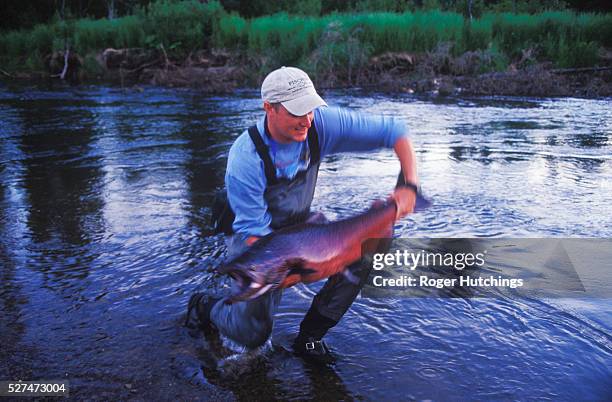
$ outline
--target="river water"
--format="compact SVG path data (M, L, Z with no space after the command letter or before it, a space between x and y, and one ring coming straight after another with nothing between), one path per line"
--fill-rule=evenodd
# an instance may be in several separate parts
M188 334L182 325L187 300L194 290L219 290L225 282L213 269L223 260L222 238L210 235L208 215L215 187L222 186L227 151L238 134L262 114L257 91L240 91L230 96L202 96L197 91L148 88L0 86L0 380L68 380L75 399L285 400L290 399L341 400L606 400L612 395L612 311L609 298L393 298L381 299L359 298L340 324L325 337L339 358L333 366L317 368L287 352L302 317L320 284L288 288L276 320L271 346L255 356L220 356L206 340ZM327 92L327 103L369 112L400 116L406 120L417 150L421 181L434 206L397 223L397 237L612 237L612 100L499 98L422 98L358 92ZM365 154L341 154L324 159L313 207L334 220L354 214L391 192L399 166L392 151L383 150Z

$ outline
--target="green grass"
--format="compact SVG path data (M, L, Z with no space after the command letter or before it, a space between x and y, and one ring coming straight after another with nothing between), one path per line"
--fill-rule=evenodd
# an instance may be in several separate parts
M217 1L203 3L197 0L172 1L159 0L129 16L108 20L79 19L66 22L55 20L45 25L38 25L30 30L12 31L0 35L0 64L5 67L39 67L43 63L34 61L69 45L84 57L107 48L158 48L162 45L172 57L180 58L197 49L223 48L247 54L261 72L282 65L295 65L312 68L318 73L325 74L335 71L348 76L365 67L370 57L387 52L433 52L445 43L454 57L469 51L487 54L487 70L500 70L519 58L529 48L539 61L552 61L557 67L579 67L596 65L601 47L612 47L612 14L579 14L568 11L550 11L537 14L486 13L470 22L460 13L436 10L408 12L368 12L319 16L299 14L289 15L283 13L250 19L227 13Z

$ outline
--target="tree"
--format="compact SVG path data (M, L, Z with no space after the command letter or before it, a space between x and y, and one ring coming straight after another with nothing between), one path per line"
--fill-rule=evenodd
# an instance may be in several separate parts
M115 0L105 0L105 2L107 6L108 12L107 17L110 21L111 20L115 18Z

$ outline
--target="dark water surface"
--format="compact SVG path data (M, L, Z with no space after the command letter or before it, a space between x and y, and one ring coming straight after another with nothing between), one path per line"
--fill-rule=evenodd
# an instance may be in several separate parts
M222 238L209 236L208 215L214 189L222 184L227 152L234 138L262 113L256 91L240 92L228 97L205 97L194 91L147 88L143 91L101 87L45 88L0 86L0 380L69 379L72 397L102 399L252 400L297 399L339 400L515 400L608 400L612 395L612 313L610 299L520 299L358 299L339 325L326 338L340 358L332 368L311 367L286 351L318 285L300 285L286 291L273 334L272 345L257 356L217 356L203 339L193 338L182 327L186 303L192 291L224 286L213 269L223 258ZM404 237L612 237L612 100L491 98L432 100L409 97L331 92L326 94L327 103L405 117L418 152L421 181L426 192L436 200L433 208L399 222L395 234ZM391 191L399 166L392 152L387 150L360 155L346 154L327 158L322 166L314 207L333 219L350 216Z

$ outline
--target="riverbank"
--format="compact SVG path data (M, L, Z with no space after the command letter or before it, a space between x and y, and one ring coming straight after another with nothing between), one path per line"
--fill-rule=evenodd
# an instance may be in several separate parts
M602 66L564 69L556 68L549 62L539 62L529 59L529 53L516 63L511 64L505 71L478 73L487 57L485 52L468 52L455 58L447 51L439 50L429 53L388 52L368 60L361 69L349 77L329 72L325 75L319 75L316 80L317 88L332 89L357 87L391 92L440 95L488 95L595 98L612 96L612 52L602 52ZM104 83L129 87L141 85L155 85L169 87L190 87L206 93L227 93L238 88L258 86L266 73L257 69L263 61L239 53L225 50L199 51L189 54L187 58L180 60L168 55L164 50L128 49L113 49L109 48L95 55L95 65L90 59L86 67L84 58L75 53L56 52L46 57L44 71L15 73L1 72L5 79L21 81L42 80L66 80L73 84Z
M120 18L56 18L32 28L0 33L0 75L10 79L61 79L77 83L95 81L126 86L148 84L177 87L194 87L208 93L227 92L239 87L257 87L267 73L283 65L300 67L309 73L319 88L344 88L363 87L402 92L450 94L595 97L612 95L610 72L612 65L612 14L544 10L534 14L510 12L488 11L475 18L450 10L418 9L401 12L354 12L313 15L279 13L254 17L245 17L225 9L220 2L188 0L171 2L159 0Z

